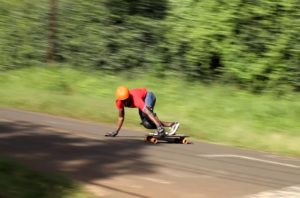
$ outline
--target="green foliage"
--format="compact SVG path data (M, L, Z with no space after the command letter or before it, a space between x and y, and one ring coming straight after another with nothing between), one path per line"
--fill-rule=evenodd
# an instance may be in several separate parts
M27 66L31 64L40 63L44 61L47 47L47 14L48 10L47 0L26 0L22 1L14 0L1 0L0 3L0 69L14 68L22 66Z
M264 88L276 88L287 85L298 89L299 80L299 53L300 23L295 22L300 20L300 11L298 1L260 1L262 0L250 1L239 0L231 1L212 1L208 0L198 1L190 0L185 2L172 0L172 11L168 17L171 31L168 32L168 36L171 46L173 61L179 71L188 72L188 75L194 75L198 76L202 79L213 79L220 76L227 82L235 82L241 85L244 85L258 91Z
M144 0L137 3L134 1L124 0L104 1L100 0L91 2L79 0L75 1L61 0L59 5L58 40L58 47L57 60L62 62L71 63L76 66L83 67L87 67L112 71L126 70L131 68L142 67L156 60L158 55L156 51L162 39L162 25L156 22L165 16L165 10L162 6L164 1L154 1ZM161 8L158 11L152 8L157 6Z
M300 5L298 0L278 0L274 1L254 0L233 0L229 1L219 0L99 0L92 1L78 0L58 0L57 27L57 33L55 37L56 49L55 58L57 62L70 64L80 68L90 68L112 72L121 71L134 71L140 73L149 72L158 74L162 76L171 73L182 73L189 78L207 82L216 81L237 84L245 88L258 92L268 89L277 89L279 94L288 89L300 91ZM34 1L1 0L0 25L0 69L14 68L27 65L46 62L47 54L47 44L49 25L49 4L48 0Z
M43 174L32 170L10 159L5 158L0 156L0 193L0 197L11 198L58 198L85 197L89 197L81 192L80 193L79 187L70 180L64 176L60 174Z

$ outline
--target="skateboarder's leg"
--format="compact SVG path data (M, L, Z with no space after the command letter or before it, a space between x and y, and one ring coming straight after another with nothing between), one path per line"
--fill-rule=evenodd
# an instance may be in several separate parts
M162 121L158 118L157 114L153 112L154 110L155 105L156 101L156 98L154 94L152 93L154 92L149 91L148 92L145 99L145 104L150 110L154 115L155 118L160 122L163 127L170 127L174 125L176 123L174 122L168 122ZM144 114L143 112L143 117L148 117ZM141 117L141 114L140 115Z
M150 129L156 129L156 126L153 121L149 119L147 115L140 110L139 109L139 114L141 121L141 126L142 124L145 128Z
M155 107L156 99L155 95L150 91L149 90L145 98L145 104L154 115L155 119L164 127L170 127L170 134L173 135L175 134L179 126L179 123L177 122L168 122L162 121L158 118L157 114L153 112ZM148 118L148 116L140 110L139 109L139 113L142 123L140 124L144 125L145 128L150 129L155 129L156 127L152 120Z
M149 119L147 115L140 110L139 109L139 114L141 119L141 123L145 128L150 129L156 129L156 125L154 124L152 120ZM168 135L175 135L177 130L179 126L179 123L177 122L168 122L160 121L162 126L165 127L170 127L170 131L169 131ZM155 115L156 119L160 120L157 118L157 114L153 113Z

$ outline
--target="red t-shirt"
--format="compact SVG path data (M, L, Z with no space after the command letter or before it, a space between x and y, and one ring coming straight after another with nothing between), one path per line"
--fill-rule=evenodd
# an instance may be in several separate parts
M135 108L138 108L143 111L145 104L144 100L147 94L147 89L145 88L137 88L129 90L129 96L131 99L131 101L129 105L125 107ZM125 106L124 102L120 100L116 100L116 106L119 110L124 108Z

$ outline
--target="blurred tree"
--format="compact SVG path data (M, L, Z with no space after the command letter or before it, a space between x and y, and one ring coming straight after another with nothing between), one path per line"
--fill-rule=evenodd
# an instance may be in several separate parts
M276 89L283 90L290 87L296 90L300 90L300 7L299 0L278 0L274 1L254 0L150 0L96 0L92 1L78 0L26 0L22 1L14 0L1 0L0 13L0 68L4 69L43 63L46 59L68 64L81 68L84 67L112 72L119 71L133 71L143 72L147 71L162 75L172 72L183 74L190 78L208 82L219 81L223 82L234 83L258 92L267 89ZM51 20L49 33L49 15ZM49 38L49 48L46 47ZM59 5L56 10L57 1Z
M55 51L56 43L55 45L56 39L56 28L57 6L57 0L49 0L50 9L49 18L49 31L48 46L47 61L50 62L54 61L55 55Z
M1 0L0 3L0 69L8 69L17 68L23 66L28 66L45 62L46 58L48 29L48 0L25 0L21 1L15 0Z

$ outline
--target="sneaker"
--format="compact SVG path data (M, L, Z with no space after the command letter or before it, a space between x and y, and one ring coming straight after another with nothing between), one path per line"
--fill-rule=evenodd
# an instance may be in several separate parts
M164 132L160 132L156 131L152 134L155 136L157 136L164 137L166 134Z
M171 127L170 132L169 131L168 135L175 135L177 130L178 130L180 123L179 122L175 122Z
M153 135L158 135L156 136L164 137L166 134L164 130L159 132L157 129L156 131L154 131Z

